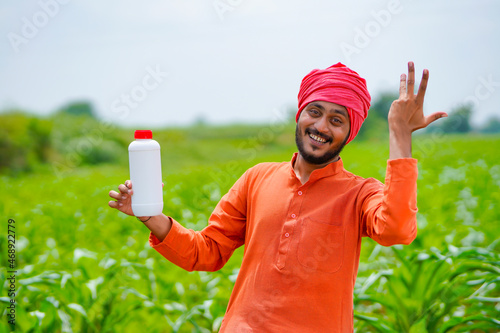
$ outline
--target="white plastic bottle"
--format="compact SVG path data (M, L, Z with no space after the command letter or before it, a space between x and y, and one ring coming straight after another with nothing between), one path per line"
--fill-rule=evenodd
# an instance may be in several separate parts
M135 216L152 216L161 215L163 208L163 194L161 169L160 146L158 142L152 139L152 130L136 130L134 136L135 140L128 146L129 155L130 179L132 183L133 194L131 198L132 202L132 210Z

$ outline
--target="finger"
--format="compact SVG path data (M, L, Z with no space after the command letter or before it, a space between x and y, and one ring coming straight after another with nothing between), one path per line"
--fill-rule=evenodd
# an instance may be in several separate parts
M408 64L408 72L407 91L407 95L409 96L413 96L414 94L414 88L415 76L414 63L410 61Z
M436 112L430 115L425 117L425 127L426 127L433 122L441 118L446 117L449 115L445 112Z
M400 79L399 96L401 98L406 96L406 76L405 74L401 74Z
M116 201L109 201L108 203L109 207L118 209L118 208L122 206L123 204Z
M120 184L118 188L122 194L129 194L129 188L123 184Z
M110 190L109 195L111 198L119 200L124 199L123 197L124 195L115 191L111 191Z
M416 97L417 103L423 105L424 99L425 94L428 82L429 76L429 71L426 69L424 69L421 82L419 86L419 90Z
M128 188L131 189L132 187L132 182L130 180L126 180L128 181L125 181L124 185Z

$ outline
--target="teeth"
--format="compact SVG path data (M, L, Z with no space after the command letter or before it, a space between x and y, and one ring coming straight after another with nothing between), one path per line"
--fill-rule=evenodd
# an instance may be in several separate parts
M312 139L321 143L325 143L326 141L326 140L320 137L313 134L309 134L309 135Z

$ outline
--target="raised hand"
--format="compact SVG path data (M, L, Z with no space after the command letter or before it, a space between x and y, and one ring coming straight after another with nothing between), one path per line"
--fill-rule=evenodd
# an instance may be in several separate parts
M429 77L429 72L426 68L423 72L422 79L416 96L414 93L415 75L414 62L408 62L408 80L405 74L402 74L400 78L399 99L394 101L391 106L388 117L389 125L390 130L397 131L408 132L410 133L418 129L427 127L428 125L436 120L448 115L444 112L436 112L426 117L423 112L423 108L424 98Z
M390 159L403 158L411 157L411 136L413 131L426 127L436 120L448 115L444 112L435 112L428 116L424 116L423 108L424 98L429 77L429 72L426 68L423 72L422 79L416 96L414 93L415 75L415 71L413 62L408 62L408 80L406 75L402 74L400 78L399 98L393 102L389 111L388 117L390 140Z

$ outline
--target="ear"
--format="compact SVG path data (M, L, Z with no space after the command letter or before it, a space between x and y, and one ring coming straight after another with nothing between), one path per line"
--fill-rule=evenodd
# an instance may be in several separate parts
M298 121L302 112L304 108L303 109L297 112L296 117L296 123L298 123Z

